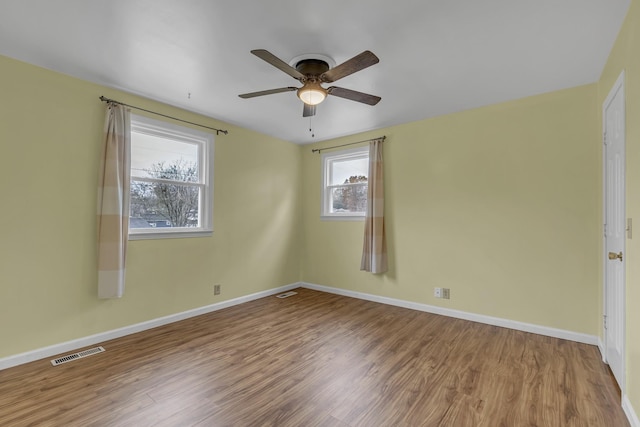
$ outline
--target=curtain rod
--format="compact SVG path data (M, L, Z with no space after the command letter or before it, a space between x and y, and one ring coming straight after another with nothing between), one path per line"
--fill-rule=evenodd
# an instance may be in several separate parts
M103 102L111 103L115 103L138 110L143 111L160 116L181 122L186 123L215 131L217 136L221 133L227 135L229 131L225 130L219 129L200 124L181 119L160 113L138 107L120 102L112 99L107 98L103 96L100 96L99 99Z
M365 140L339 145L328 147L317 149L312 149L312 153L320 153L321 151L336 148L353 145L361 143L379 140L385 141L386 140L386 136L382 136L382 137L373 138Z

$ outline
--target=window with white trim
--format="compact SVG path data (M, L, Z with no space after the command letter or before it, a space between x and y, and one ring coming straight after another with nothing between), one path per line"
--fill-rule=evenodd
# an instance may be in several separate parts
M208 236L212 234L213 164L213 135L190 128L131 114L131 157L130 218L129 239L141 239Z
M363 219L366 213L367 205L368 177L369 151L368 147L357 148L322 154L323 175L322 180L323 186L322 190L321 217L325 219Z

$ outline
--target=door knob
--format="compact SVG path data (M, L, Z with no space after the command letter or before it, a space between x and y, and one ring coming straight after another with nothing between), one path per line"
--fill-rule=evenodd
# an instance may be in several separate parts
M608 255L609 260L613 260L618 259L622 262L623 258L623 256L622 252L617 253L613 252L609 252Z

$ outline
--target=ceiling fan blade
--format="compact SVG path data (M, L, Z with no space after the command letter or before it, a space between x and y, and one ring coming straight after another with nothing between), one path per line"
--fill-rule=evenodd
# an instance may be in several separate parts
M381 99L380 97L356 91L348 89L332 86L327 89L328 94L336 96L358 102L364 103L372 106L377 104Z
M304 105L303 112L303 117L307 117L314 116L316 113L316 106L314 105L309 105L305 103L302 104Z
M339 65L327 71L320 76L321 81L329 83L336 81L351 74L366 68L379 62L379 58L374 54L367 50Z
M258 49L254 50L251 50L251 53L267 62L275 67L288 74L294 78L301 81L305 79L305 75L301 73L297 70L268 51L263 49Z
M283 87L285 88L281 88L261 91L249 93L247 93L239 95L239 97L246 99L261 96L279 93L286 92L294 91L298 89L299 88L293 87Z

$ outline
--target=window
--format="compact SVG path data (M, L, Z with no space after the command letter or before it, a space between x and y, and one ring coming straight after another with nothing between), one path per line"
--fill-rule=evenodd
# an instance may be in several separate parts
M212 234L212 215L213 135L189 128L155 120L140 116L131 115L131 175L130 198L130 220L129 239L138 239L205 236Z
M367 205L369 151L367 147L322 154L323 173L322 210L321 215L322 219L363 219L366 213Z

